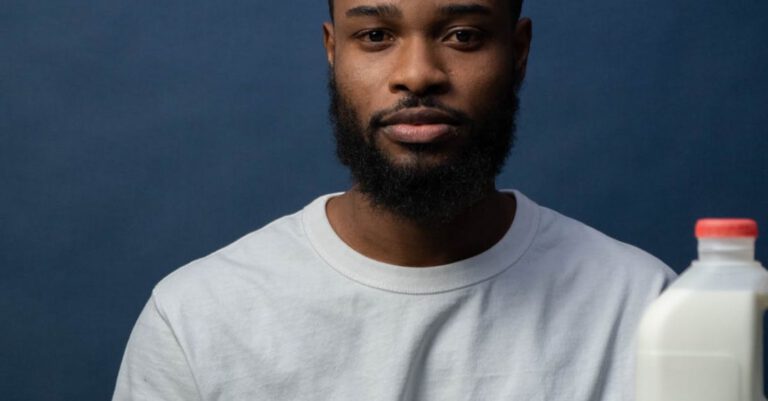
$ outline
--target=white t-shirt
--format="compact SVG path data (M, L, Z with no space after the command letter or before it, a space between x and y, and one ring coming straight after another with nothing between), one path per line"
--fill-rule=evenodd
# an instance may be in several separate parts
M280 219L218 251L176 270L155 287L131 334L117 380L114 400L310 400L357 401L434 400L605 401L633 400L633 337L642 311L674 277L674 273L656 258L542 206L513 191L518 203L514 222L503 238L485 253L448 265L425 268L402 267L374 261L353 250L336 235L326 217L325 203L332 195L321 196L299 212Z

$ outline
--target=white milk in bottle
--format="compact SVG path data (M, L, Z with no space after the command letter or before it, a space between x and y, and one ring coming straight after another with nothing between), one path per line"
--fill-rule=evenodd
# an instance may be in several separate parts
M754 246L757 235L757 224L751 219L701 219L695 227L698 240L698 258L680 276L646 311L641 321L637 335L636 401L763 401L763 345L762 341L763 315L768 303L768 272L754 259Z

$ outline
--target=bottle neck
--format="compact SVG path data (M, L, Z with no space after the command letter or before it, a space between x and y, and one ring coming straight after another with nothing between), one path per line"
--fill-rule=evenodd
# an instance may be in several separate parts
M755 238L751 237L727 237L725 238L699 238L698 243L698 249L699 261L704 262L750 262L754 261L755 247Z

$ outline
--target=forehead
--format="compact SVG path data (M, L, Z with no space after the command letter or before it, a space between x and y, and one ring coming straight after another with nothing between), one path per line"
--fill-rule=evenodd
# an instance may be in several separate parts
M509 0L335 0L333 10L335 19L368 15L400 18L414 16L429 16L434 15L467 12L505 15L510 12Z

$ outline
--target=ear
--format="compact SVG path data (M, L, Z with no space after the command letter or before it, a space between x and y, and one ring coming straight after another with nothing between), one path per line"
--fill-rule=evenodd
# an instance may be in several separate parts
M520 18L517 23L513 35L513 46L515 67L517 72L516 83L519 86L522 82L525 75L532 37L532 21L528 18Z
M327 22L323 24L323 39L328 63L332 68L334 64L335 52L335 35L334 26L332 22Z

